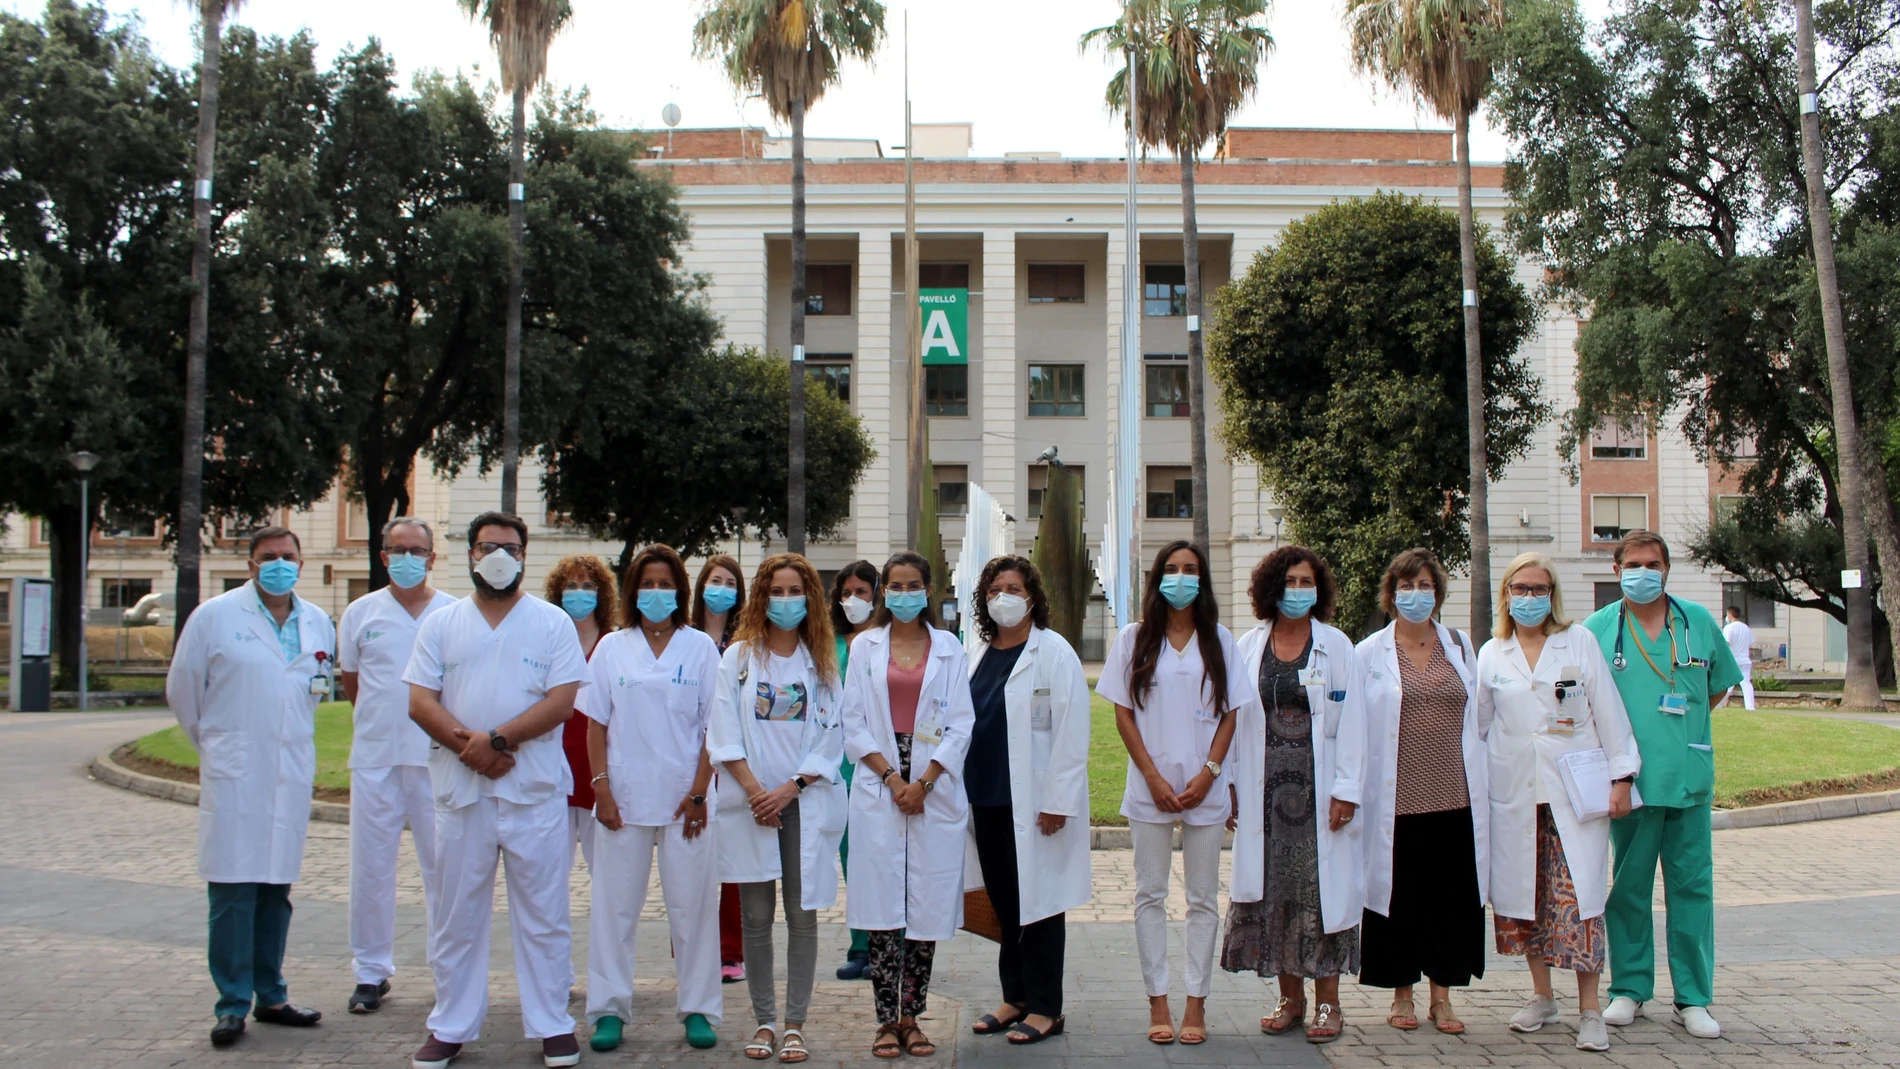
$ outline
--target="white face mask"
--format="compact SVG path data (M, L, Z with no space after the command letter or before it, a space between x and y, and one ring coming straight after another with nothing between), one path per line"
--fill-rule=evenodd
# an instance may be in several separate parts
M871 602L853 596L845 599L841 602L841 608L847 620L854 626L862 624L870 618L874 607Z
M1012 628L1018 625L1028 616L1030 605L1026 598L1011 594L1002 594L990 599L987 606L992 621L1002 628Z
M475 566L473 571L497 591L507 589L514 581L521 570L521 563L504 550L498 549L483 557Z

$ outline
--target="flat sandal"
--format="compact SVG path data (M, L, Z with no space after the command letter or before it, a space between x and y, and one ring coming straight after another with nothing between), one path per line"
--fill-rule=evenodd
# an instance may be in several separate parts
M1419 1026L1413 998L1395 998L1386 1021L1392 1028L1408 1031L1416 1030Z
M1336 1005L1322 1002L1318 1005L1311 1023L1306 1026L1306 1040L1312 1044L1327 1044L1336 1041L1343 1032L1343 1015Z
M1272 1014L1261 1019L1261 1031L1269 1035L1281 1035L1302 1024L1306 1009L1306 1003L1303 999L1297 1003L1282 995L1278 1001Z

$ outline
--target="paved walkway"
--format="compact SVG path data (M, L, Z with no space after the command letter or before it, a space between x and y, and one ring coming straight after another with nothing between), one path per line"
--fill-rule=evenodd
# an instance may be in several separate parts
M993 946L963 937L941 947L927 1030L946 1047L937 1064L1102 1067L1156 1063L1307 1066L1388 1064L1633 1065L1686 1069L1707 1065L1900 1065L1900 1028L1889 1024L1900 989L1900 813L1851 820L1718 833L1719 1015L1730 1037L1714 1044L1689 1040L1659 1016L1615 1035L1616 1049L1607 1061L1574 1052L1570 1024L1525 1038L1503 1026L1526 992L1522 965L1494 960L1487 979L1459 999L1469 1038L1397 1033L1382 1025L1385 995L1347 983L1343 1002L1351 1022L1344 1041L1322 1051L1298 1040L1263 1038L1256 1027L1267 985L1252 977L1217 974L1209 1012L1214 1038L1202 1048L1154 1048L1143 1041L1146 1017L1131 927L1132 857L1125 850L1095 853L1097 898L1069 927L1068 1036L1033 1049L1012 1049L968 1034L968 1022L994 1005ZM402 1066L420 1038L431 997L422 955L422 908L413 857L404 858L396 989L379 1015L353 1018L342 1010L349 988L346 905L347 843L342 826L313 824L287 963L293 998L327 1013L323 1026L304 1033L258 1026L231 1052L213 1053L205 1041L213 995L203 964L205 893L194 872L195 815L189 807L116 791L83 776L86 758L166 721L145 713L15 714L0 717L0 1044L5 1066L148 1066L199 1065ZM744 989L729 990L720 1048L690 1052L672 1020L663 923L642 928L640 960L660 970L639 983L640 1019L615 1055L587 1055L587 1064L733 1066L747 1023ZM821 975L809 1032L816 1066L868 1065L872 1019L868 986L828 979L846 939L836 912L821 917ZM489 1031L459 1065L538 1065L537 1047L520 1040L504 917L498 918ZM585 943L585 878L576 874L576 949Z

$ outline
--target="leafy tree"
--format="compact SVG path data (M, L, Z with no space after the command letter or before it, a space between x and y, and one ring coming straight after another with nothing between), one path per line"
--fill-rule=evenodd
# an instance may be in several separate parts
M1135 73L1132 103L1127 68L1113 76L1105 93L1110 110L1132 115L1138 139L1145 145L1169 148L1180 160L1187 313L1198 324L1204 315L1195 193L1195 159L1203 146L1223 133L1230 118L1257 89L1260 66L1274 42L1263 21L1269 0L1125 0L1123 20L1085 33L1082 45L1098 44L1110 53L1134 57ZM1194 329L1188 333L1190 453L1194 539L1204 552L1211 548L1209 491L1207 473L1203 332Z
M845 59L871 60L884 37L885 6L877 0L710 0L694 29L694 55L719 62L731 84L742 93L761 93L772 115L789 123L792 132L791 343L797 360L805 344L807 239L804 114L840 77L839 63ZM808 515L807 396L805 376L791 376L787 508L784 527L789 551L803 554L811 521Z
M1461 243L1458 217L1414 198L1382 194L1326 207L1289 226L1278 245L1258 255L1246 274L1219 292L1209 360L1228 416L1221 432L1230 449L1258 463L1263 481L1286 507L1291 537L1324 555L1340 576L1339 618L1347 628L1368 631L1378 625L1378 581L1391 556L1410 546L1428 546L1453 568L1469 562L1470 546L1463 520L1468 503L1464 340L1458 302ZM1540 382L1516 352L1536 327L1537 307L1514 278L1514 263L1480 230L1478 257L1489 477L1498 478L1510 462L1524 455L1549 409L1539 396Z
M1479 44L1480 33L1504 24L1507 0L1347 0L1346 16L1355 67L1378 74L1394 89L1408 92L1454 126L1454 149L1458 175L1462 291L1473 295L1478 293L1477 232L1473 205L1469 133L1470 119L1489 91L1494 77L1490 60ZM1490 634L1492 601L1487 472L1493 469L1484 452L1487 440L1480 309L1464 301L1463 318L1466 360L1469 523L1471 544L1470 576L1471 624L1474 634Z

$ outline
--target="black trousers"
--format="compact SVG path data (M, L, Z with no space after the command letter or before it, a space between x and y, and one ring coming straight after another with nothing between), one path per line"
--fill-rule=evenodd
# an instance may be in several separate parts
M1415 984L1423 977L1445 987L1464 987L1483 974L1485 959L1484 908L1479 896L1471 809L1467 808L1395 817L1393 880L1388 916L1365 910L1361 930L1361 985L1395 989Z
M1057 914L1026 926L1020 925L1020 903L1013 809L1009 807L971 807L971 820L985 885L1001 926L1002 938L999 956L999 971L1004 1003L1023 1007L1025 1013L1053 1017L1062 1016L1064 954L1066 945L1065 915Z

